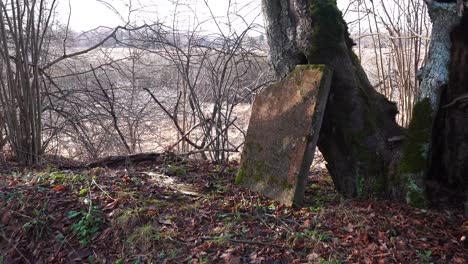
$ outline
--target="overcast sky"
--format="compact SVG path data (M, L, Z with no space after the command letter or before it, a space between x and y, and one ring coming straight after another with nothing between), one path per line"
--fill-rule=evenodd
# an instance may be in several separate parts
M75 30L89 30L101 26L113 27L124 24L129 19L137 23L158 21L172 22L174 11L177 10L178 14L177 18L180 24L184 23L184 26L189 26L195 23L194 13L196 13L198 18L198 23L206 20L210 17L210 13L203 0L180 0L178 5L174 5L175 0L106 0L115 10L114 12L104 1L96 0L59 0L58 12L60 21L67 21L71 5L71 12L70 25ZM231 14L236 11L246 17L246 21L251 21L260 14L260 0L230 0L238 3L231 10ZM212 12L221 20L226 17L229 0L207 0ZM206 31L215 25L201 25ZM261 23L262 19L258 17L257 22ZM183 4L189 4L190 8ZM234 10L236 8L241 10Z
M189 4L191 8L181 5L175 5L176 0L71 0L59 0L58 13L59 19L65 24L71 11L70 24L71 28L77 31L85 31L101 26L113 27L124 24L129 18L136 23L158 21L171 22L173 17L174 12L177 8L178 13L179 27L190 27L210 18L210 11L206 6L204 0L179 0L178 2L184 4ZM231 13L238 13L248 21L254 21L260 24L264 23L261 14L261 0L207 0L213 14L221 20L226 19L229 2L235 3L231 9ZM202 29L208 31L216 29L214 23L202 23ZM338 0L338 4L340 8L345 8L349 0ZM234 15L230 17L237 21L233 23L243 23L241 18L236 19ZM194 16L193 13L197 13L197 20ZM112 4L112 8L108 7Z

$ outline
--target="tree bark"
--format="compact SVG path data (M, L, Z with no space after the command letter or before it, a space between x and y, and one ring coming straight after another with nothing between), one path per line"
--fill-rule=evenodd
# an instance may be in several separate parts
M467 106L468 100L468 15L466 12L460 22L449 31L450 37L446 43L450 44L449 62L445 85L442 87L441 106L436 119L434 131L432 159L429 177L429 181L435 184L429 186L432 200L440 198L450 198L452 203L458 203L468 198L468 140L468 110ZM440 14L442 23L447 18L448 14ZM433 25L436 26L436 20Z
M404 199L413 206L426 207L428 199L454 197L459 201L467 198L468 192L468 122L468 11L461 20L456 3L444 3L426 0L433 25L433 31L427 64L420 72L421 88L409 127L406 131L397 125L395 118L397 111L395 105L373 89L352 50L353 43L349 36L348 31L334 0L284 0L274 1L262 0L272 63L278 78L282 78L298 64L327 64L334 72L330 93L318 144L323 154L337 190L345 197L361 198L381 196L391 199Z
M420 89L416 104L413 109L413 116L408 129L407 138L402 151L402 156L399 162L398 171L398 177L402 180L406 201L410 204L417 207L426 207L429 196L427 190L429 175L433 174L433 169L440 166L440 142L438 131L442 131L443 127L440 115L444 113L439 111L441 102L442 91L447 90L447 86L449 82L449 68L451 57L451 45L450 34L455 27L460 23L460 18L458 15L458 7L453 3L441 3L433 1L426 1L429 13L433 26L430 46L426 65L422 68L418 74L421 81Z
M337 8L335 0L282 0L276 1L262 0L272 64L278 78L282 78L298 64L327 64L334 72L330 93L318 144L319 148L323 154L337 190L344 196L362 198L376 196L397 197L401 195L400 184L393 174L394 161L398 153L403 130L395 121L397 110L396 105L374 90L361 67L357 57L352 50L353 42L350 37L341 13Z

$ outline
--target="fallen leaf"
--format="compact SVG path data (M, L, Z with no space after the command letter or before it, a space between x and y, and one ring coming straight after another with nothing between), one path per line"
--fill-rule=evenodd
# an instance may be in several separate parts
M9 182L8 186L10 187L15 186L18 184L18 181L14 180L10 182Z
M81 261L90 256L94 254L93 250L89 248L85 248L83 249L79 249L73 252L69 255L69 260L73 262L74 261Z
M58 191L65 191L67 188L67 186L63 185L54 185L53 188L53 190Z
M1 224L3 225L7 225L10 221L11 217L11 213L9 212L5 212L2 216L1 220Z
M157 215L157 211L155 210L148 210L147 213L148 216L153 216Z

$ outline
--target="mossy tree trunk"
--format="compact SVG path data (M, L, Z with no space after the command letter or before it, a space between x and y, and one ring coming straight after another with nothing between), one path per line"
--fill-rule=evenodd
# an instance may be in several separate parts
M397 111L396 105L374 90L367 78L356 56L352 51L353 41L350 39L346 24L334 0L280 0L276 1L262 0L272 63L278 78L282 78L298 64L325 64L332 68L334 72L328 104L320 134L318 145L326 160L328 168L337 189L343 196L362 198L382 195L396 197L402 195L391 168L397 155L403 130L397 125L395 118Z
M431 183L428 187L431 200L439 198L450 199L452 204L457 204L465 199L468 203L468 84L468 13L466 10L464 16L452 28L449 32L451 37L448 41L450 49L447 76L446 75L447 83L442 87L441 94L440 106L435 123L433 141L433 149L431 159L431 165L428 177ZM448 19L450 13L440 14L440 23L444 24L444 20Z
M262 0L272 63L278 78L282 78L298 64L325 64L334 70L330 94L318 144L326 160L329 171L339 192L346 197L360 198L384 196L388 198L404 199L416 206L425 206L427 202L427 188L446 191L446 193L467 195L468 183L468 116L467 112L468 96L468 11L460 24L455 3L427 2L434 29L427 66L420 71L421 90L409 128L405 131L394 121L397 110L395 105L373 89L352 49L353 43L335 0L280 0L276 1ZM440 193L432 190L432 195Z
M439 167L441 159L440 144L440 137L438 133L443 127L440 118L444 111L440 109L441 105L441 96L443 91L448 89L451 54L451 44L450 35L452 31L460 22L460 18L458 15L458 7L453 3L441 3L433 1L427 1L428 10L433 25L430 48L426 64L420 71L418 75L421 81L419 96L413 110L413 116L408 129L407 138L402 151L402 156L398 168L398 175L402 182L405 189L405 197L408 203L416 207L426 207L429 196L427 190L430 175L434 173L434 168ZM437 186L438 190L439 184L432 184L433 187Z

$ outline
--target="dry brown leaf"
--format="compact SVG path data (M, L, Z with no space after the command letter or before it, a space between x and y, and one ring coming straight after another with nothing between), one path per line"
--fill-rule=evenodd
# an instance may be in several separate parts
M61 191L65 191L67 188L67 186L65 185L54 185L53 188L53 190L60 192Z

